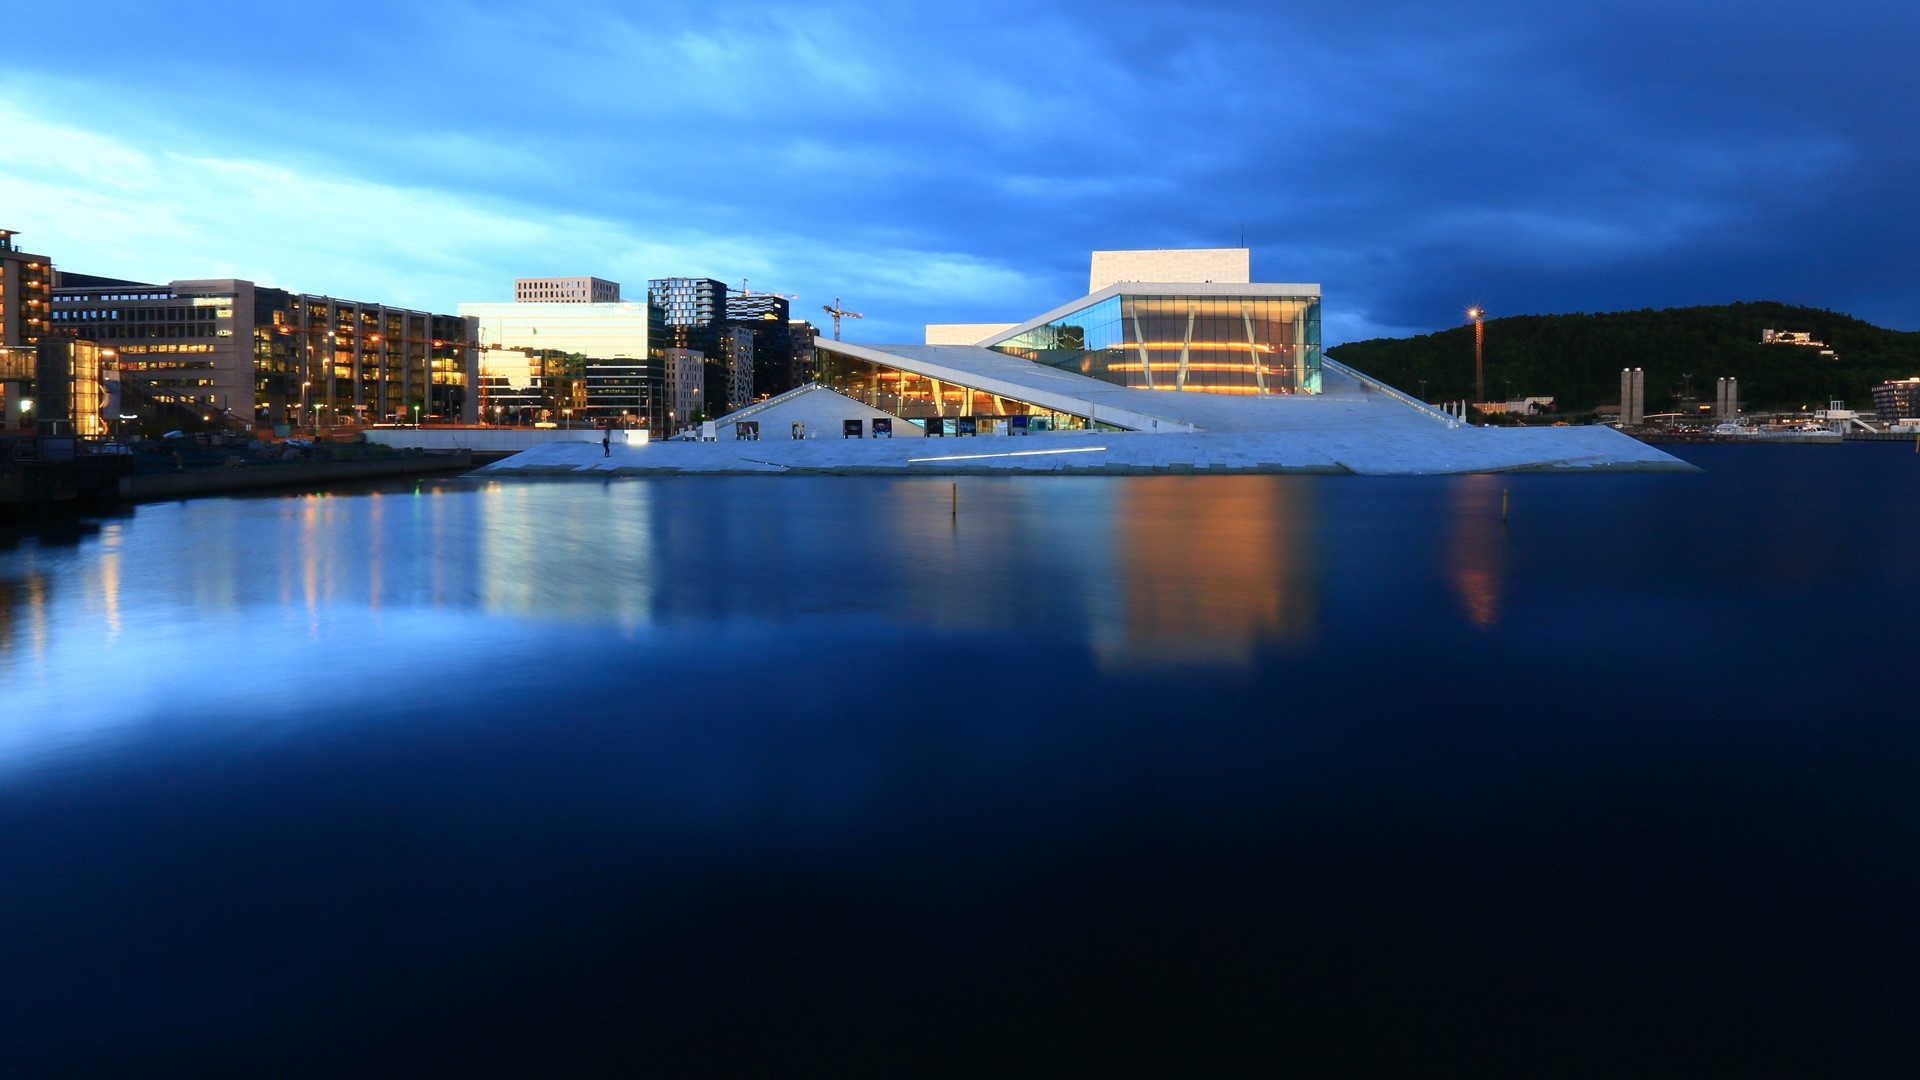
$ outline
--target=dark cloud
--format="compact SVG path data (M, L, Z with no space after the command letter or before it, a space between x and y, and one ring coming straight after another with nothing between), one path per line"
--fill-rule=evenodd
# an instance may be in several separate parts
M1025 315L1077 294L1092 247L1253 244L1258 276L1326 284L1329 335L1445 325L1470 301L1507 313L1657 306L1767 297L1838 308L1906 329L1920 327L1915 119L1908 69L1920 43L1920 21L1888 3L1638 2L1562 6L1474 0L1457 4L983 4L960 11L888 5L691 6L436 4L253 8L245 20L196 20L139 4L103 17L117 32L43 22L16 60L159 102L174 138L357 169L368 179L441 188L571 214L739 237L763 229L841 252L921 250L1009 268L1046 295L897 299L893 323ZM858 281L793 283L828 293Z

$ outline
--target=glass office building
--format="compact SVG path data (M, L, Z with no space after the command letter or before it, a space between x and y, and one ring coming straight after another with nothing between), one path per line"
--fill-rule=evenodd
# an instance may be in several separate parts
M660 308L649 303L626 301L606 303L544 302L460 303L459 314L478 319L483 385L493 388L505 381L512 391L486 407L499 420L527 419L610 421L664 429L688 416L669 417L679 396L698 396L684 387L678 395L673 380L697 380L701 373L689 365L669 365L666 361ZM531 413L527 404L538 401Z
M1271 295L1250 290L1239 295L1204 294L1177 295L1168 290L1135 293L1123 286L1117 292L988 344L993 349L1106 382L1134 388L1252 395L1318 393L1321 385L1321 336L1319 296Z

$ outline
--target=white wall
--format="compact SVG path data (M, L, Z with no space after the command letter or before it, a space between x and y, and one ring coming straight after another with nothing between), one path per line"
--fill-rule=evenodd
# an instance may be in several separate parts
M1088 295L1118 282L1215 283L1250 284L1250 248L1229 248L1225 249L1173 249L1098 251L1092 253Z

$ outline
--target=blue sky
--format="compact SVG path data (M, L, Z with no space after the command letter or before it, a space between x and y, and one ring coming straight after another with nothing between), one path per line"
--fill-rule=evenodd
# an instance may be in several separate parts
M1328 342L1451 326L1470 302L1502 314L1654 307L1762 298L1830 307L1903 329L1920 329L1920 97L1911 84L1920 17L1898 2L1383 3L990 3L965 6L387 2L221 7L104 3L75 8L0 0L0 224L68 270L153 280L234 275L303 290L446 310L463 300L508 299L513 276L591 273L642 291L647 277L689 274L799 295L797 315L838 297L869 318L849 325L850 340L918 341L922 322L1021 319L1082 294L1090 249L1250 244L1256 280L1322 282Z

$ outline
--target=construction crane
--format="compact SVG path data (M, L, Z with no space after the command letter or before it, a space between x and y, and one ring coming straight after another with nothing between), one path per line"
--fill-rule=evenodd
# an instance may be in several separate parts
M772 296L777 297L791 301L797 299L797 294L771 293L763 291L756 293L747 288L747 278L743 278L739 291L739 295L749 295Z
M836 296L834 303L830 305L823 305L823 310L832 315L834 322L834 337L836 341L840 340L841 321L842 317L857 318L864 318L862 314L844 310L840 306L840 298Z

